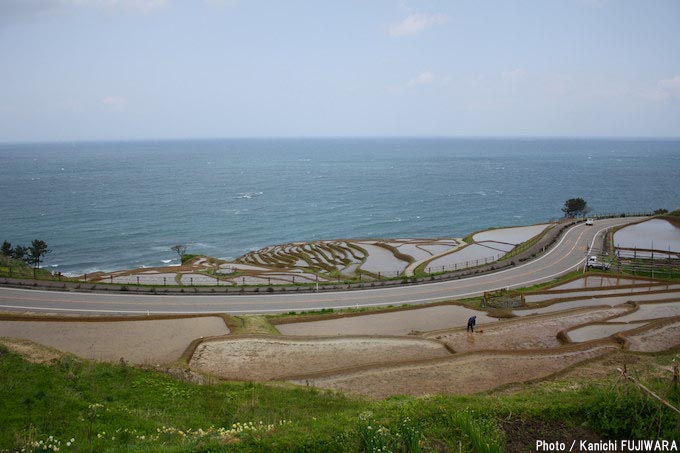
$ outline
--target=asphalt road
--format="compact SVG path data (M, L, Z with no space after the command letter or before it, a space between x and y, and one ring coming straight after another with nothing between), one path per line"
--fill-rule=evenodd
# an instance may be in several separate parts
M409 304L418 304L476 296L488 291L504 288L516 288L544 282L582 266L591 246L602 238L602 233L608 228L636 221L641 218L616 218L596 221L592 227L581 223L567 230L554 247L536 259L503 271L456 280L409 286L341 292L299 294L264 294L239 296L193 295L144 295L61 292L5 288L0 288L0 310L15 312L34 312L62 314L74 313L89 314L175 314L216 313L251 314L368 306L379 306Z

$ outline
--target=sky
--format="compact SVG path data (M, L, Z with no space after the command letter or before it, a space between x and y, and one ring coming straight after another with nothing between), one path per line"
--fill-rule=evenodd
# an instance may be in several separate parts
M466 136L679 137L680 129L680 0L420 0L267 1L253 0L0 0L0 142L256 137Z

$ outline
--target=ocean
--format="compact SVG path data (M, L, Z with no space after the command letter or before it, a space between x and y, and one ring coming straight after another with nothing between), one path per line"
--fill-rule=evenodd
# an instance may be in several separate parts
M460 237L485 228L539 223L559 218L566 198L583 197L595 213L648 212L658 208L673 209L680 207L680 140L644 139L549 139L421 138L327 139L255 139L17 144L0 144L0 239L27 246L33 238L45 240L53 251L44 262L50 269L71 274L177 263L172 244L187 244L188 252L230 259L261 247L294 241L346 238Z

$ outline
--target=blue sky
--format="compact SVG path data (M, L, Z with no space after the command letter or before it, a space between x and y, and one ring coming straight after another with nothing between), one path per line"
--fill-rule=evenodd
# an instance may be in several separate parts
M0 141L31 141L169 138L349 136L680 136L680 2L675 0L394 1L98 0L0 0Z

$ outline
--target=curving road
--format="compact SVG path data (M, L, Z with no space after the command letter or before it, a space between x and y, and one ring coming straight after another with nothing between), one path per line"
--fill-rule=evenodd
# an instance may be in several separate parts
M521 287L549 281L582 265L589 250L604 231L612 227L634 222L641 218L598 219L593 226L587 226L582 223L568 229L555 246L539 258L506 270L463 279L419 285L341 292L301 294L282 294L231 296L199 295L142 295L60 292L6 288L0 288L0 311L31 312L97 314L171 314L224 313L243 314L270 313L331 308L417 304L476 296L495 289Z

